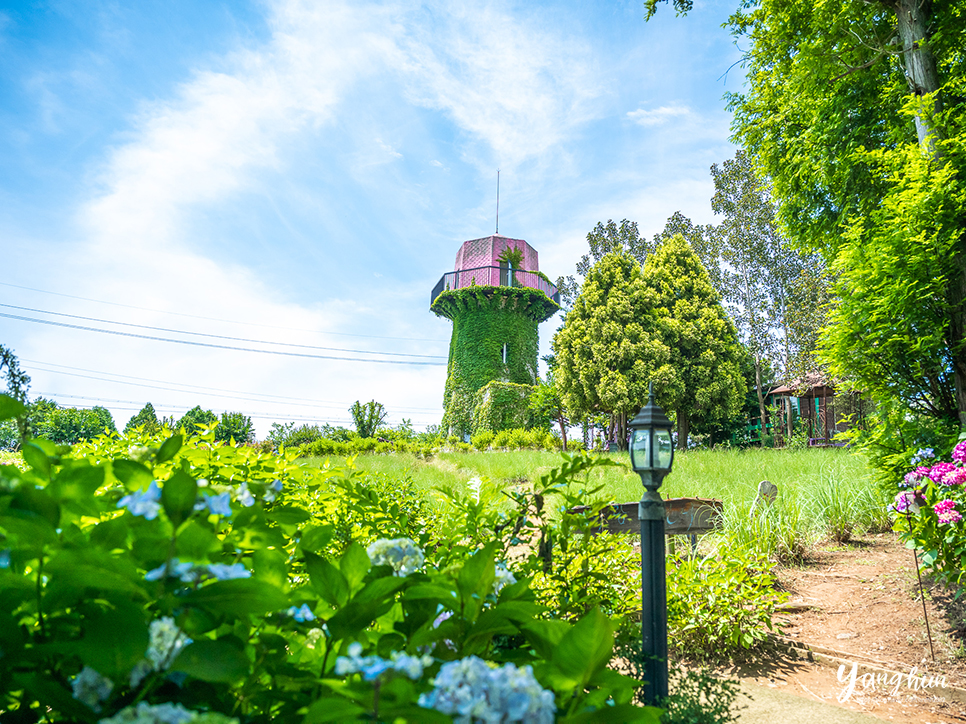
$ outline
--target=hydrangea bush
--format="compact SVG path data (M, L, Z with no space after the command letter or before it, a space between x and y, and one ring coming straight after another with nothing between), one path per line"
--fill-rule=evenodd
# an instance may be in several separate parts
M0 466L0 714L11 723L36 721L173 723L384 721L658 721L659 711L631 704L637 682L608 668L613 646L613 622L596 607L567 623L536 602L525 570L506 568L505 540L472 541L464 520L442 555L425 547L432 535L343 470L302 468L289 453L274 455L215 442L210 429L197 438L110 435L71 448L36 439L23 447L24 467ZM567 460L562 469L571 472L591 465ZM343 509L352 511L348 527L336 517ZM3 402L0 413L16 414L15 406Z
M963 522L963 512L966 508L966 439L961 439L952 449L947 460L940 459L933 448L919 449L911 458L912 469L908 470L898 484L899 489L889 508L896 528L910 545L923 551L922 561L947 580L960 583L966 573L966 526Z

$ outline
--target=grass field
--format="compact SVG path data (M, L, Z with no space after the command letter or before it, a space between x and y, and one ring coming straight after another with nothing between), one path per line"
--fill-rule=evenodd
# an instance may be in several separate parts
M812 544L822 539L843 540L856 532L888 528L885 502L873 482L864 457L844 449L817 449L795 450L751 449L747 450L703 450L676 454L673 470L660 490L664 497L700 497L721 499L724 503L724 532L730 539L748 543L785 562L803 558ZM535 451L488 452L478 453L442 453L426 461L406 454L357 457L356 464L360 469L400 477L408 476L432 498L432 488L445 485L464 490L469 479L480 477L502 487L534 482L561 462L560 454ZM622 466L593 470L588 481L592 486L603 485L602 496L617 503L639 500L642 490L639 477L630 471L627 453L607 454ZM775 504L752 513L751 509L761 480L768 480L778 486L779 494ZM333 465L344 461L332 458Z

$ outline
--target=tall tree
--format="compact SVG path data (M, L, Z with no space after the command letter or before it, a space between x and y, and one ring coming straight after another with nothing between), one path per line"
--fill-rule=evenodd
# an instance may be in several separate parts
M143 408L135 415L131 417L124 427L124 432L126 433L141 427L146 434L155 434L161 430L161 424L157 417L156 412L151 402L147 402Z
M386 418L387 413L383 405L373 400L366 403L360 403L357 399L349 410L353 418L357 433L364 438L369 438L374 436L376 431Z
M833 372L852 377L860 387L881 400L898 400L926 414L966 425L966 156L966 56L963 52L966 18L959 0L838 0L816 3L806 0L763 0L743 4L729 22L748 44L747 93L731 97L736 137L755 155L763 171L773 180L783 223L795 241L822 250L832 264L837 299L823 349ZM678 11L690 10L689 0L674 0ZM654 12L658 0L647 0L648 15Z
M219 423L215 431L215 440L227 442L233 440L237 443L245 444L255 442L255 429L250 417L240 412L223 412L220 418Z
M643 283L643 273L639 261L626 251L607 253L589 269L578 296L552 342L557 364L555 375L562 391L565 405L578 420L597 412L610 415L609 438L626 448L627 418L638 410L646 400L647 384L653 370L665 364L671 353L654 334L656 294Z
M13 351L4 345L0 345L0 368L3 372L6 381L7 393L26 407L28 404L28 394L31 378L20 369L19 361ZM21 445L30 435L29 422L29 416L25 414L17 417L15 421L17 428Z
M589 253L582 255L576 266L578 274L585 278L594 264L602 260L606 255L614 253L626 253L636 260L642 267L646 257L653 249L653 245L649 244L639 233L637 223L624 219L618 224L610 219L606 223L600 222L587 235ZM571 307L580 290L580 284L573 275L557 278L556 286L560 292L562 305L566 308Z
M691 428L697 422L707 424L726 420L740 410L746 389L741 368L743 353L734 325L723 308L720 295L714 288L703 264L683 236L676 234L648 258L644 268L642 281L653 295L656 335L669 354L664 363L653 367L652 375L660 404L675 413L679 447L686 449Z
M199 406L195 406L183 415L172 428L175 429L183 429L188 435L197 434L199 425L210 425L218 422L218 418L212 411L203 409Z
M656 249L667 240L678 234L686 239L704 266L715 289L722 293L722 274L720 240L719 234L713 225L705 225L695 224L679 211L675 211L667 221L663 230L654 236L651 248Z

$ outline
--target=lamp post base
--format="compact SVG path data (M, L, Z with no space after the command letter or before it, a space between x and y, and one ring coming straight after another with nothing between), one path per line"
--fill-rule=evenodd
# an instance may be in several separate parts
M645 704L658 707L668 695L667 636L667 621L665 551L665 509L663 500L655 490L646 490L639 506L639 516L641 528L642 574L642 648L645 680L644 691Z

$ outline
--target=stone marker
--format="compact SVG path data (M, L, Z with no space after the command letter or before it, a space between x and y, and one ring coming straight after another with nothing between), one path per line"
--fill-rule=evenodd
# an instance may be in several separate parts
M752 512L761 505L766 504L770 504L774 502L777 496L778 490L777 486L769 481L764 480L759 483L757 496L751 507Z

